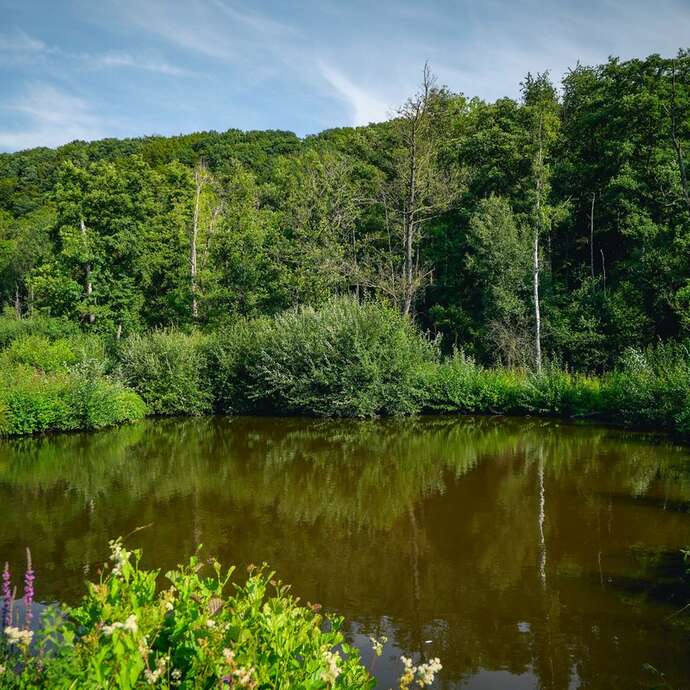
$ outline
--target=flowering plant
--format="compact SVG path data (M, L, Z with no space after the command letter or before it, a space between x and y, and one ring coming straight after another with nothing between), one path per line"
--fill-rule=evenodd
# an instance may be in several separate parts
M141 551L128 551L119 539L111 542L110 564L98 583L89 583L87 593L80 604L43 617L41 629L34 636L26 629L6 627L0 641L0 688L137 688L154 686L160 688L224 688L299 687L312 690L332 688L363 689L373 688L374 680L361 664L358 651L347 644L340 630L341 618L321 616L317 606L304 605L264 566L251 569L244 585L230 583L232 569L224 571L215 559L203 562L196 556L166 576L170 586L160 587L158 571L140 568ZM33 598L33 571L30 565L25 581Z

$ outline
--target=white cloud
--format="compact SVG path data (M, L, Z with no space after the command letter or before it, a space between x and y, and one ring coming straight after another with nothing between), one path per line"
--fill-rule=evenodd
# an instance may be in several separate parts
M323 62L319 62L318 66L321 74L328 83L337 93L341 99L348 103L352 111L355 125L364 125L369 123L382 121L388 118L390 114L390 106L372 94L350 80L345 74L333 67Z
M0 130L0 149L11 150L19 150L39 146L57 146L76 139L93 140L106 136L105 123L93 111L89 104L82 99L59 90L51 85L43 83L35 83L28 86L22 98L1 107L19 115L25 124L14 129Z
M82 55L83 59L95 67L112 68L126 68L137 69L161 74L171 76L181 77L198 76L195 72L161 61L125 52L107 52L107 53L92 55Z

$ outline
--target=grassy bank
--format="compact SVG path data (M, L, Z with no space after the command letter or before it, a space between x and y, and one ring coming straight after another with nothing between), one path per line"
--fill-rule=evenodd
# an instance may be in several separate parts
M211 334L161 330L111 342L73 330L74 326L48 318L20 321L1 319L0 434L9 435L55 430L99 428L140 418L146 414L195 415L210 413L300 415L365 418L382 415L409 415L421 412L532 415L590 419L629 426L690 435L690 355L684 344L668 343L643 351L630 349L615 370L598 377L566 372L549 365L538 375L528 371L485 368L460 353L444 358L438 343L418 331L410 321L385 305L336 299L319 310L308 308L286 312L275 317L239 320Z

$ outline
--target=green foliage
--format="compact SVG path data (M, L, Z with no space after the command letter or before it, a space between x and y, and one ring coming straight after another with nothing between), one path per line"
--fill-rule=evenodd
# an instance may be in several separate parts
M221 380L237 382L219 389L222 409L231 409L233 391L240 393L239 409L246 409L251 401L260 410L289 414L353 417L367 417L416 413L423 403L422 390L418 385L417 368L437 358L435 346L417 331L410 321L388 306L376 303L359 303L351 299L333 299L319 310L307 308L286 312L269 320L258 320L225 332L225 337L236 338L235 342L215 344L214 366ZM242 390L237 389L241 380Z
M645 350L631 349L626 352L620 367L606 377L603 392L607 417L620 420L629 425L665 429L690 435L690 355L686 345L669 343Z
M196 557L166 575L170 586L162 588L158 572L140 568L141 551L128 552L118 540L111 542L112 569L97 583L91 583L80 605L62 610L36 636L33 655L28 653L28 644L10 646L0 641L0 661L4 663L3 688L98 688L115 686L124 690L147 687L192 689L229 686L243 688L287 688L361 690L374 687L374 681L362 665L357 651L348 644L340 630L341 618L320 615L314 607L301 605L296 597L264 567L252 571L244 585L231 583L232 568L226 572L214 558L206 565Z
M66 339L58 339L51 342L43 336L32 335L16 339L5 352L6 360L11 363L28 365L46 372L51 372L64 369L76 363L78 358Z
M145 335L134 334L123 342L118 351L121 376L125 382L142 396L152 413L165 415L186 414L201 414L211 409L211 396L205 374L204 339L198 334L191 335L171 330L158 330Z
M65 337L70 337L79 334L79 328L77 324L66 319L50 317L39 315L28 318L19 319L14 316L4 315L0 317L0 347L7 347L13 340L26 336L41 336L50 340Z
M0 375L0 435L16 435L59 430L97 429L143 418L146 413L146 406L139 396L119 383L106 378L98 366L86 362L73 368L48 372L23 364L7 364Z

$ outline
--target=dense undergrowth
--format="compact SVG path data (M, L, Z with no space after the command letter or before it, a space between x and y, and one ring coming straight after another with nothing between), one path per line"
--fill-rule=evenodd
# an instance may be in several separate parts
M140 418L147 414L192 415L216 412L232 414L279 414L367 418L380 415L431 413L522 414L592 419L610 423L690 434L690 354L683 343L667 343L645 350L628 350L616 369L600 377L570 372L548 365L540 375L525 370L485 368L458 352L449 357L442 356L439 343L418 331L409 320L385 305L334 298L318 311L312 308L288 311L275 317L239 320L210 334L160 330L110 342L76 330L72 324L44 317L19 321L6 317L0 320L0 433L6 435L31 433L37 431L99 428Z

